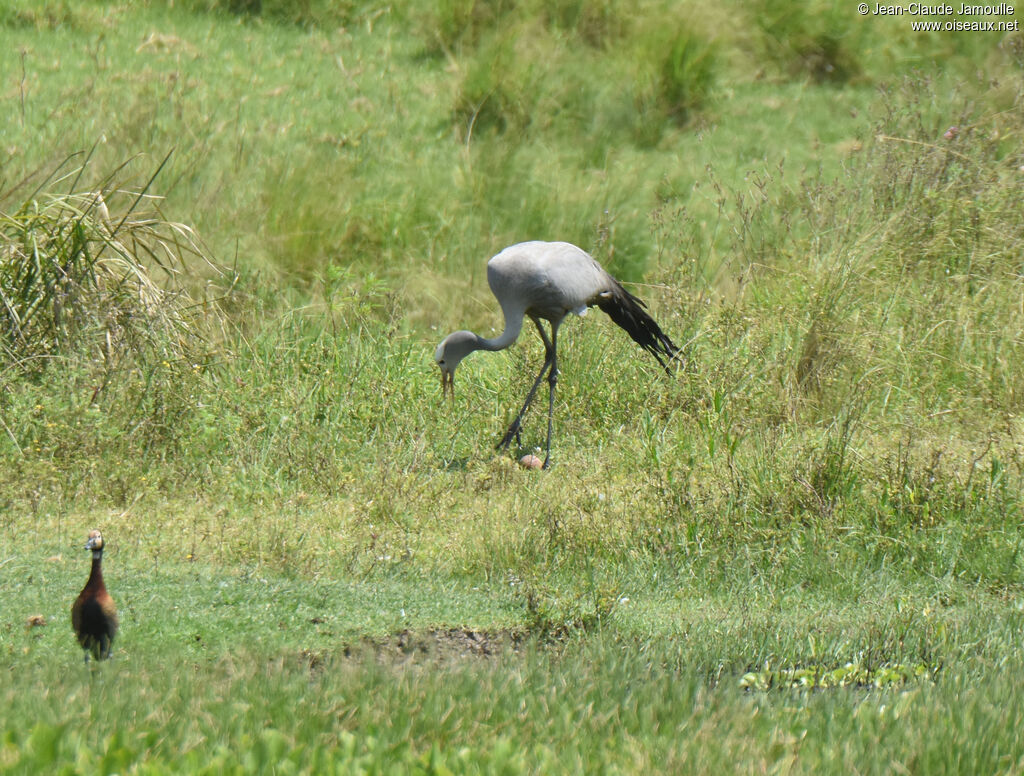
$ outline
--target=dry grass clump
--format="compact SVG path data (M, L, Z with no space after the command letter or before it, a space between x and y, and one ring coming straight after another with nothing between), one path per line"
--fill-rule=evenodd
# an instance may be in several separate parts
M198 260L215 270L195 232L186 225L168 220L160 211L159 198L147 192L166 160L142 188L134 192L110 179L96 188L84 185L88 161L67 171L68 161L13 208L0 196L0 364L21 371L33 371L56 355L80 348L111 366L127 354L151 354L168 361L189 362L203 346L199 315L218 317L214 306L196 301L183 284L190 261Z

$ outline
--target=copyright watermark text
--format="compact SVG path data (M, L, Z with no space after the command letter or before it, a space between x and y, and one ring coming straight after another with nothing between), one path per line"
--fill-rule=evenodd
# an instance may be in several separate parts
M860 2L857 7L858 13L863 16L905 16L914 18L911 23L913 31L1019 31L1020 20L1011 18L1015 12L1014 6L1007 3L1000 3L996 5L970 5L963 3L955 5L943 3L938 4L912 3L900 5Z

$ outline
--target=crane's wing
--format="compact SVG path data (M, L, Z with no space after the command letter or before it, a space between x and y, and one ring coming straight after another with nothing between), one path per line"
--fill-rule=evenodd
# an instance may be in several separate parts
M675 357L679 349L651 316L645 311L643 302L627 291L613 278L609 277L612 283L611 288L598 295L596 304L641 347L655 357L666 372L670 373L664 359L671 359Z

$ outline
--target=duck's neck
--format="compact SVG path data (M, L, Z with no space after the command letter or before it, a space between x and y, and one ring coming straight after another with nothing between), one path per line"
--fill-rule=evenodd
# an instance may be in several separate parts
M88 587L99 587L103 586L103 580L101 562L102 564L102 550L94 550L92 553L92 563L90 575L86 585Z

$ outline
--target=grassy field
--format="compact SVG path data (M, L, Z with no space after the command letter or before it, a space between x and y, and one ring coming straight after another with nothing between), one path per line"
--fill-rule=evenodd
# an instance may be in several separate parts
M0 694L0 773L1024 773L1024 494L1024 101L1024 37L1019 31L912 33L908 17L859 16L855 4L741 3L421 0L400 8L364 2L207 0L138 3L11 0L0 16L0 444L0 651L8 670ZM445 333L467 327L491 337L502 324L483 271L487 257L524 239L568 239L587 249L641 297L685 354L669 378L598 310L562 327L552 469L521 470L514 459L544 443L542 412L529 414L521 450L493 451L541 362L541 346L529 330L509 352L466 359L453 402L443 401L432 351ZM68 611L88 572L88 529L104 531L106 580L122 616L111 662L83 668Z

